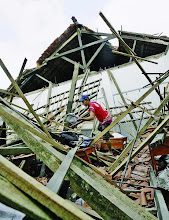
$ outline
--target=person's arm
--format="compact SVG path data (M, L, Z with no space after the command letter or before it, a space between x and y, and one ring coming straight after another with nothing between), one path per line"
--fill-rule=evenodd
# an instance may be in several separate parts
M90 116L85 118L79 118L78 121L89 121L93 120L95 116L94 112L90 111Z

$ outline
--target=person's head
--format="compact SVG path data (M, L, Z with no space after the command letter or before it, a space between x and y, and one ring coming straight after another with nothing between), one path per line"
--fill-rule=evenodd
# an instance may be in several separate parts
M84 106L89 106L90 102L90 99L88 95L82 95L82 98L78 101L81 101L82 102Z

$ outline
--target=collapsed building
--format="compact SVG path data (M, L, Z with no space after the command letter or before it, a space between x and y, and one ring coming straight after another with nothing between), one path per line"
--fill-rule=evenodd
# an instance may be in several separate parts
M0 168L0 202L25 213L27 217L34 219L150 219L168 219L169 215L168 209L169 205L168 196L169 185L168 158L169 151L168 122L168 87L169 83L168 78L169 73L168 54L169 37L163 36L158 36L122 31L117 32L101 12L100 14L102 18L110 29L111 33L94 32L81 24L73 17L73 22L62 35L55 40L44 52L37 61L37 67L30 69L25 69L26 59L23 64L19 76L14 80L1 59L0 64L12 83L7 90L1 90L0 105L1 127ZM67 124L66 117L72 113L77 117L86 117L90 113L78 102L82 94L88 94L92 100L96 101L103 105L113 117L113 123L100 133L97 129L98 125L97 119L91 122ZM112 134L118 135L111 138L113 155L106 154L107 146L102 137L109 129ZM119 47L112 46L110 41L116 37L119 41ZM66 135L71 136L71 141L66 139ZM76 205L79 200L82 206Z

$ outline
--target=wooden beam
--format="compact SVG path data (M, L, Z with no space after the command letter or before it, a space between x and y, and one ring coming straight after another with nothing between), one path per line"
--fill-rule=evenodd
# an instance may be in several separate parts
M143 38L156 39L163 40L169 42L169 39L164 37L160 36L151 35L142 33L131 32L125 31L119 31L121 35L126 35L124 36L129 35L133 35L141 37L140 36Z
M79 69L79 65L77 62L74 66L74 70L72 80L70 91L68 99L67 109L66 111L66 115L70 113L71 113L73 104L74 98L76 87L77 80L78 78ZM68 127L68 124L65 120L64 125Z
M30 197L27 196L24 192L20 190L7 180L7 179L0 175L0 202L20 211L24 213L32 219L37 219L50 220L55 219L58 217L56 215L47 209L39 203L34 200Z
M134 53L136 45L137 41L135 40L134 39L132 50ZM132 60L132 57L131 56L129 62L133 61Z
M57 58L64 56L68 54L76 52L84 49L91 46L105 42L113 38L113 37L110 36L104 39L98 40L82 46L80 47L75 48L64 52L60 54L56 55L53 57L47 58L46 61L47 61Z
M117 91L118 91L121 98L123 102L127 109L127 104L126 100L125 100L120 88L113 74L110 70L107 70L109 76L112 81L113 81L115 86L116 86ZM135 130L137 130L137 126L135 122L133 121L132 120ZM129 114L130 118L133 119L134 119L132 114L130 112Z
M74 156L78 148L79 147L74 147L76 148L73 148L69 151L64 160L59 167L56 172L52 177L49 182L48 182L46 187L55 193L58 194L59 191L61 187L65 177L72 162Z
M154 193L155 195L155 202L157 209L158 216L159 220L168 220L169 218L169 212L165 201L162 193L160 190L156 190L156 188ZM150 181L151 185L157 187L157 179L153 170L151 166L150 171Z
M93 32L85 30L83 30L82 28L81 33L86 34L92 35L95 36L109 36L113 37L113 35L115 39L117 37L113 34L107 33L97 32L91 31Z
M86 219L91 220L92 218L87 215L59 196L51 191L33 178L24 172L19 168L9 161L2 156L0 154L0 164L1 168L0 173L3 176L10 182L24 192L44 206L52 212L63 219L68 219L68 218L73 220L76 219Z
M113 183L110 179L105 176L94 167L79 158L75 156L69 169L67 175L70 181L71 186L76 193L89 205L99 214L105 219L112 219L112 217L115 219L119 218L122 219L157 219L133 201L127 197L112 185L104 180L107 179ZM37 157L41 159L54 173L57 169L60 163L64 160L65 156L63 153L56 150L51 145L24 129L20 126L18 126L18 122L20 119L15 111L15 113L7 108L8 107L4 107L6 111L1 112L0 116L6 121L7 125L13 129L22 139L29 148L36 153ZM33 180L26 177L15 168L11 164L10 162L5 160L5 167L3 162L4 160L0 155L0 165L1 167L0 172L7 178L28 194L30 191L27 192L27 186L32 189L37 186L36 190L31 190L31 195L33 197L44 205L58 215L61 211L65 217L66 214L70 218L69 212L65 212L62 207L58 210L56 206L51 203L51 198L54 203L54 195L58 196L50 191L50 195L47 199L43 197L44 193L41 189L42 185ZM15 122L10 119L8 115L14 114L17 119ZM58 197L56 202L63 204L63 198ZM74 209L71 209L71 213L78 214ZM67 204L64 199L65 209L67 208ZM5 112L10 112L10 114L5 116ZM26 120L22 118L22 124ZM96 172L97 171L102 176L99 176ZM6 176L5 172L8 172L8 175ZM50 203L50 207L46 206ZM48 190L46 187L44 191ZM6 168L6 164L10 164L7 166ZM92 171L93 168L96 171ZM86 218L80 218L83 219L88 219ZM2 109L1 105L0 109Z
M124 150L119 156L116 160L111 166L108 171L110 172L115 169L115 168L122 159L123 161L124 156L127 155L127 154L131 148L132 144L133 144L133 140L130 141L130 142ZM150 117L143 127L140 130L137 136L137 141L138 139L139 138L141 134L143 134L152 122L154 119L154 117ZM154 113L155 116L157 116L165 105L168 103L169 95L169 93L167 96L158 107Z
M168 44L169 43L159 39L151 39L138 37L132 36L128 36L124 34L119 35L124 39L128 39L133 40L145 42L156 44L166 45L167 47Z
M131 106L118 117L103 131L97 136L95 138L91 143L90 145L94 144L97 140L98 140L106 133L111 129L123 118L135 108L132 104ZM167 71L165 75L156 83L146 92L134 103L138 104L142 101L156 88L169 76L169 71Z
M46 106L44 112L45 115L48 116L50 105L50 100L52 91L53 83L51 82L49 82L48 92ZM43 123L45 121L44 119Z
M18 76L16 80L17 84L20 79L24 70L25 66L27 62L27 59L25 58L22 65ZM14 92L15 92L14 86L12 84L12 87L8 90ZM11 94L10 102L12 102L14 96L12 95Z
M106 43L107 42L103 42L98 48L94 54L93 55L88 62L86 67L88 68L94 60L99 53L103 48Z
M103 14L101 11L99 14L108 26L112 32L119 40L122 45L126 51L127 52L132 55L136 55L134 51L132 51L132 50L125 42L121 37L116 31L110 23ZM145 76L151 85L153 86L153 84L151 80L147 74L146 73L146 72L140 64L137 59L133 57L133 59L136 64ZM162 101L162 97L158 89L156 88L155 90L159 96Z
M61 59L62 59L74 65L75 65L76 61L74 61L71 59L64 56L62 56ZM83 71L84 67L80 64L79 63L79 69L80 67Z
M25 58L22 65L18 76L16 81L18 82L20 79L22 75L27 62L27 59Z
M0 89L0 93L1 93L13 96L20 97L22 97L20 95L9 92L4 90Z
M105 103L107 111L108 111L109 115L111 115L111 113L107 99L104 88L101 88L101 89Z
M119 106L112 107L109 109L114 109L125 108L126 106L126 105L121 105ZM153 102L141 102L140 105L152 104L151 103ZM128 106L130 105L127 105L127 107Z
M118 51L112 50L113 53L125 56L132 58L134 58L144 61L156 64L157 64L159 63L149 60L148 60L144 58L132 55L128 54Z
M72 79L71 88L69 94L69 96L68 101L66 114L71 113L72 109L73 102L75 93L77 80L78 78L79 69L79 65L77 62L74 66L74 70Z
M81 56L84 69L85 71L87 67L86 66L86 61L85 56L83 48L80 52L81 52ZM81 48L83 46L82 41L80 29L78 27L77 32L77 33L79 45Z
M15 88L16 90L19 94L29 109L39 123L43 130L50 139L52 139L51 135L49 133L46 128L43 124L30 104L21 90L18 85L15 81L12 76L9 72L5 65L4 64L0 58L0 64L2 68Z
M75 32L72 36L61 45L51 56L54 56L56 54L62 49L71 41L77 36L77 32Z
M24 154L28 154L32 153L32 149L31 151L28 147L0 147L0 154L4 156L9 155L17 155Z

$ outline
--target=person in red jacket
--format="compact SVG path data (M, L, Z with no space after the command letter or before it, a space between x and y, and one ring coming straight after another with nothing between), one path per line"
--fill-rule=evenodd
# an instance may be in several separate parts
M96 117L99 121L100 122L99 125L98 130L101 131L102 131L112 123L112 118L109 114L107 110L104 110L100 104L96 102L90 101L90 99L88 95L82 95L82 98L80 100L83 104L84 106L88 107L88 112L89 110L90 115L89 117L81 118L77 119L80 121L88 121L92 120ZM110 136L111 136L109 130L107 133L103 135L103 140L106 140L108 147L110 152L112 152L111 148L111 144L109 140Z

